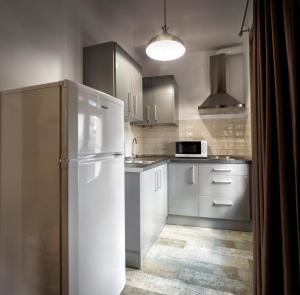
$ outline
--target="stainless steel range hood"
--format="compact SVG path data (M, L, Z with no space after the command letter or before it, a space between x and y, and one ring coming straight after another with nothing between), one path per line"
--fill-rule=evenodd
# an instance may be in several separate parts
M198 108L199 114L205 115L212 114L230 114L243 112L245 109L245 105L230 95L226 91L226 54L218 54L210 57L210 73L211 89L211 93L206 99Z

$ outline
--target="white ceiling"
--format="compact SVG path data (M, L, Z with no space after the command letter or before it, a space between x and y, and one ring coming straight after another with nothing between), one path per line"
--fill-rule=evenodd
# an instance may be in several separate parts
M179 36L184 42L189 51L209 50L238 44L242 42L238 34L241 24L246 0L167 0L167 23L170 28L170 32ZM163 20L163 0L87 0L82 3L94 2L93 8L95 15L97 14L103 18L102 22L104 26L107 20L106 34L111 30L119 30L124 34L130 35L130 46L143 58L145 46L151 37L160 33ZM86 40L86 43L100 42L104 40Z

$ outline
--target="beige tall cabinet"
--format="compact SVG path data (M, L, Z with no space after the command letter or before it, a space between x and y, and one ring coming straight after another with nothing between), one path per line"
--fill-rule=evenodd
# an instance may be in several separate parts
M115 42L110 42L87 47L83 48L83 83L86 85L114 96L124 101L124 115L126 121L139 121L143 119L143 92L142 69L132 57L128 54Z

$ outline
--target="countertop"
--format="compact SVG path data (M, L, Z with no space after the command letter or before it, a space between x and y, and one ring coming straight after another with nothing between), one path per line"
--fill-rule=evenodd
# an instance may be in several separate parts
M186 163L208 163L229 164L251 164L252 160L248 158L234 156L227 158L220 156L217 159L216 156L210 156L206 158L177 158L173 156L140 156L136 159L139 160L153 161L154 162L145 164L131 163L125 163L125 172L129 172L138 173L146 171L167 163L171 162Z

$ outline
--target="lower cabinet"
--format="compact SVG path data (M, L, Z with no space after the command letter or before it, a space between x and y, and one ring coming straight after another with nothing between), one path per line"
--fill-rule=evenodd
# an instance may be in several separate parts
M125 176L125 212L126 234L126 265L135 268L140 268L142 263L142 259L149 249L157 239L166 222L168 212L167 207L168 187L167 164L165 164L143 172L127 172Z
M249 177L248 164L215 164L211 163L207 164L189 163L170 163L169 168L169 215L188 216L215 219L241 221L250 221Z
M199 173L197 164L179 163L170 163L169 166L169 214L175 215L194 216L198 216L198 208L199 200L198 196L199 188Z

